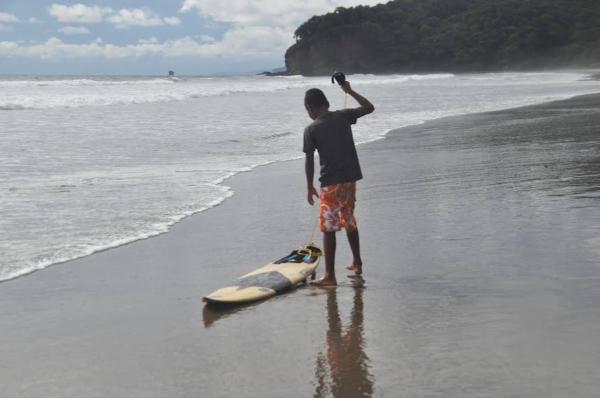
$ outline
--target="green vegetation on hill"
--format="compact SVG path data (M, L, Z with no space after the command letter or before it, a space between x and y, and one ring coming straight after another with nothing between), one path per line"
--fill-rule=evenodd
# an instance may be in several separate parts
M600 64L600 0L396 0L371 7L337 8L333 13L312 17L295 31L296 43L286 51L286 64L290 73L310 75L331 73L335 69L352 73L421 72L444 71L476 71L554 67L588 66Z

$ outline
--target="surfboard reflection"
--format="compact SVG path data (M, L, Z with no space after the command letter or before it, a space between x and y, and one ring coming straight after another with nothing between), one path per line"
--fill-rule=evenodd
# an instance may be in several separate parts
M268 299L246 303L238 304L205 304L203 311L203 323L205 328L208 328L212 326L218 321L243 312L248 311L256 307L269 301L272 302L286 298L288 295L293 294L295 290L290 290L275 297Z
M205 328L208 328L214 325L214 323L220 320L241 312L248 310L259 305L265 301L259 301L250 303L234 305L213 305L205 304L203 311L203 323Z
M359 287L354 289L353 307L351 312L350 323L347 327L343 328L339 312L337 300L337 289L328 290L327 297L328 331L327 330L326 352L320 352L317 356L315 371L316 383L315 398L332 396L337 398L368 397L373 396L374 379L369 370L371 362L365 352L363 312L363 289Z

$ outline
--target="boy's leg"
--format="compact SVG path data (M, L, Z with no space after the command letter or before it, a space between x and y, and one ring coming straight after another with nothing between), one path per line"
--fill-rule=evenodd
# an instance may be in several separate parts
M347 236L348 240L353 256L353 261L351 265L346 268L349 270L355 272L356 275L362 275L362 260L360 255L360 251L359 234L358 229L351 231L347 231Z
M351 265L346 268L358 275L362 275L362 261L360 253L359 233L358 231L356 219L354 213L356 198L356 182L345 184L344 188L346 189L344 196L345 202L341 211L343 220L344 227L346 228L348 241L353 255L353 261Z
M323 232L323 240L325 263L325 272L324 277L320 279L311 283L315 285L326 286L332 286L337 284L335 274L335 262L336 240L336 232Z
M340 230L340 211L337 203L337 199L336 195L340 186L336 184L321 188L320 196L319 214L320 228L323 233L323 245L325 261L325 272L324 277L311 283L318 286L332 286L336 285L335 269L336 231Z

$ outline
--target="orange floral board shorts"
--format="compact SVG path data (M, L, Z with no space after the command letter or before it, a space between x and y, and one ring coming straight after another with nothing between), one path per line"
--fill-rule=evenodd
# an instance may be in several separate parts
M320 228L322 232L336 232L344 228L349 232L357 231L357 224L354 216L354 212L356 197L356 182L350 183L341 183L328 186L321 188L320 195Z

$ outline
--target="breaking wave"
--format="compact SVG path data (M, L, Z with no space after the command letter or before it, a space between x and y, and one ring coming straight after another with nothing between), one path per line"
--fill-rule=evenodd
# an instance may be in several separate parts
M70 79L38 78L0 80L0 88L3 92L0 102L0 110L23 110L61 108L74 108L92 106L124 105L180 101L209 96L220 96L244 93L274 92L323 84L323 78L306 78L298 76L266 77L257 75L256 77L228 77L220 78L200 77L178 78L74 78ZM351 75L352 83L357 85L368 84L400 84L405 82L434 79L450 79L455 77L451 74L433 74L429 75L392 75L386 76L364 75Z

